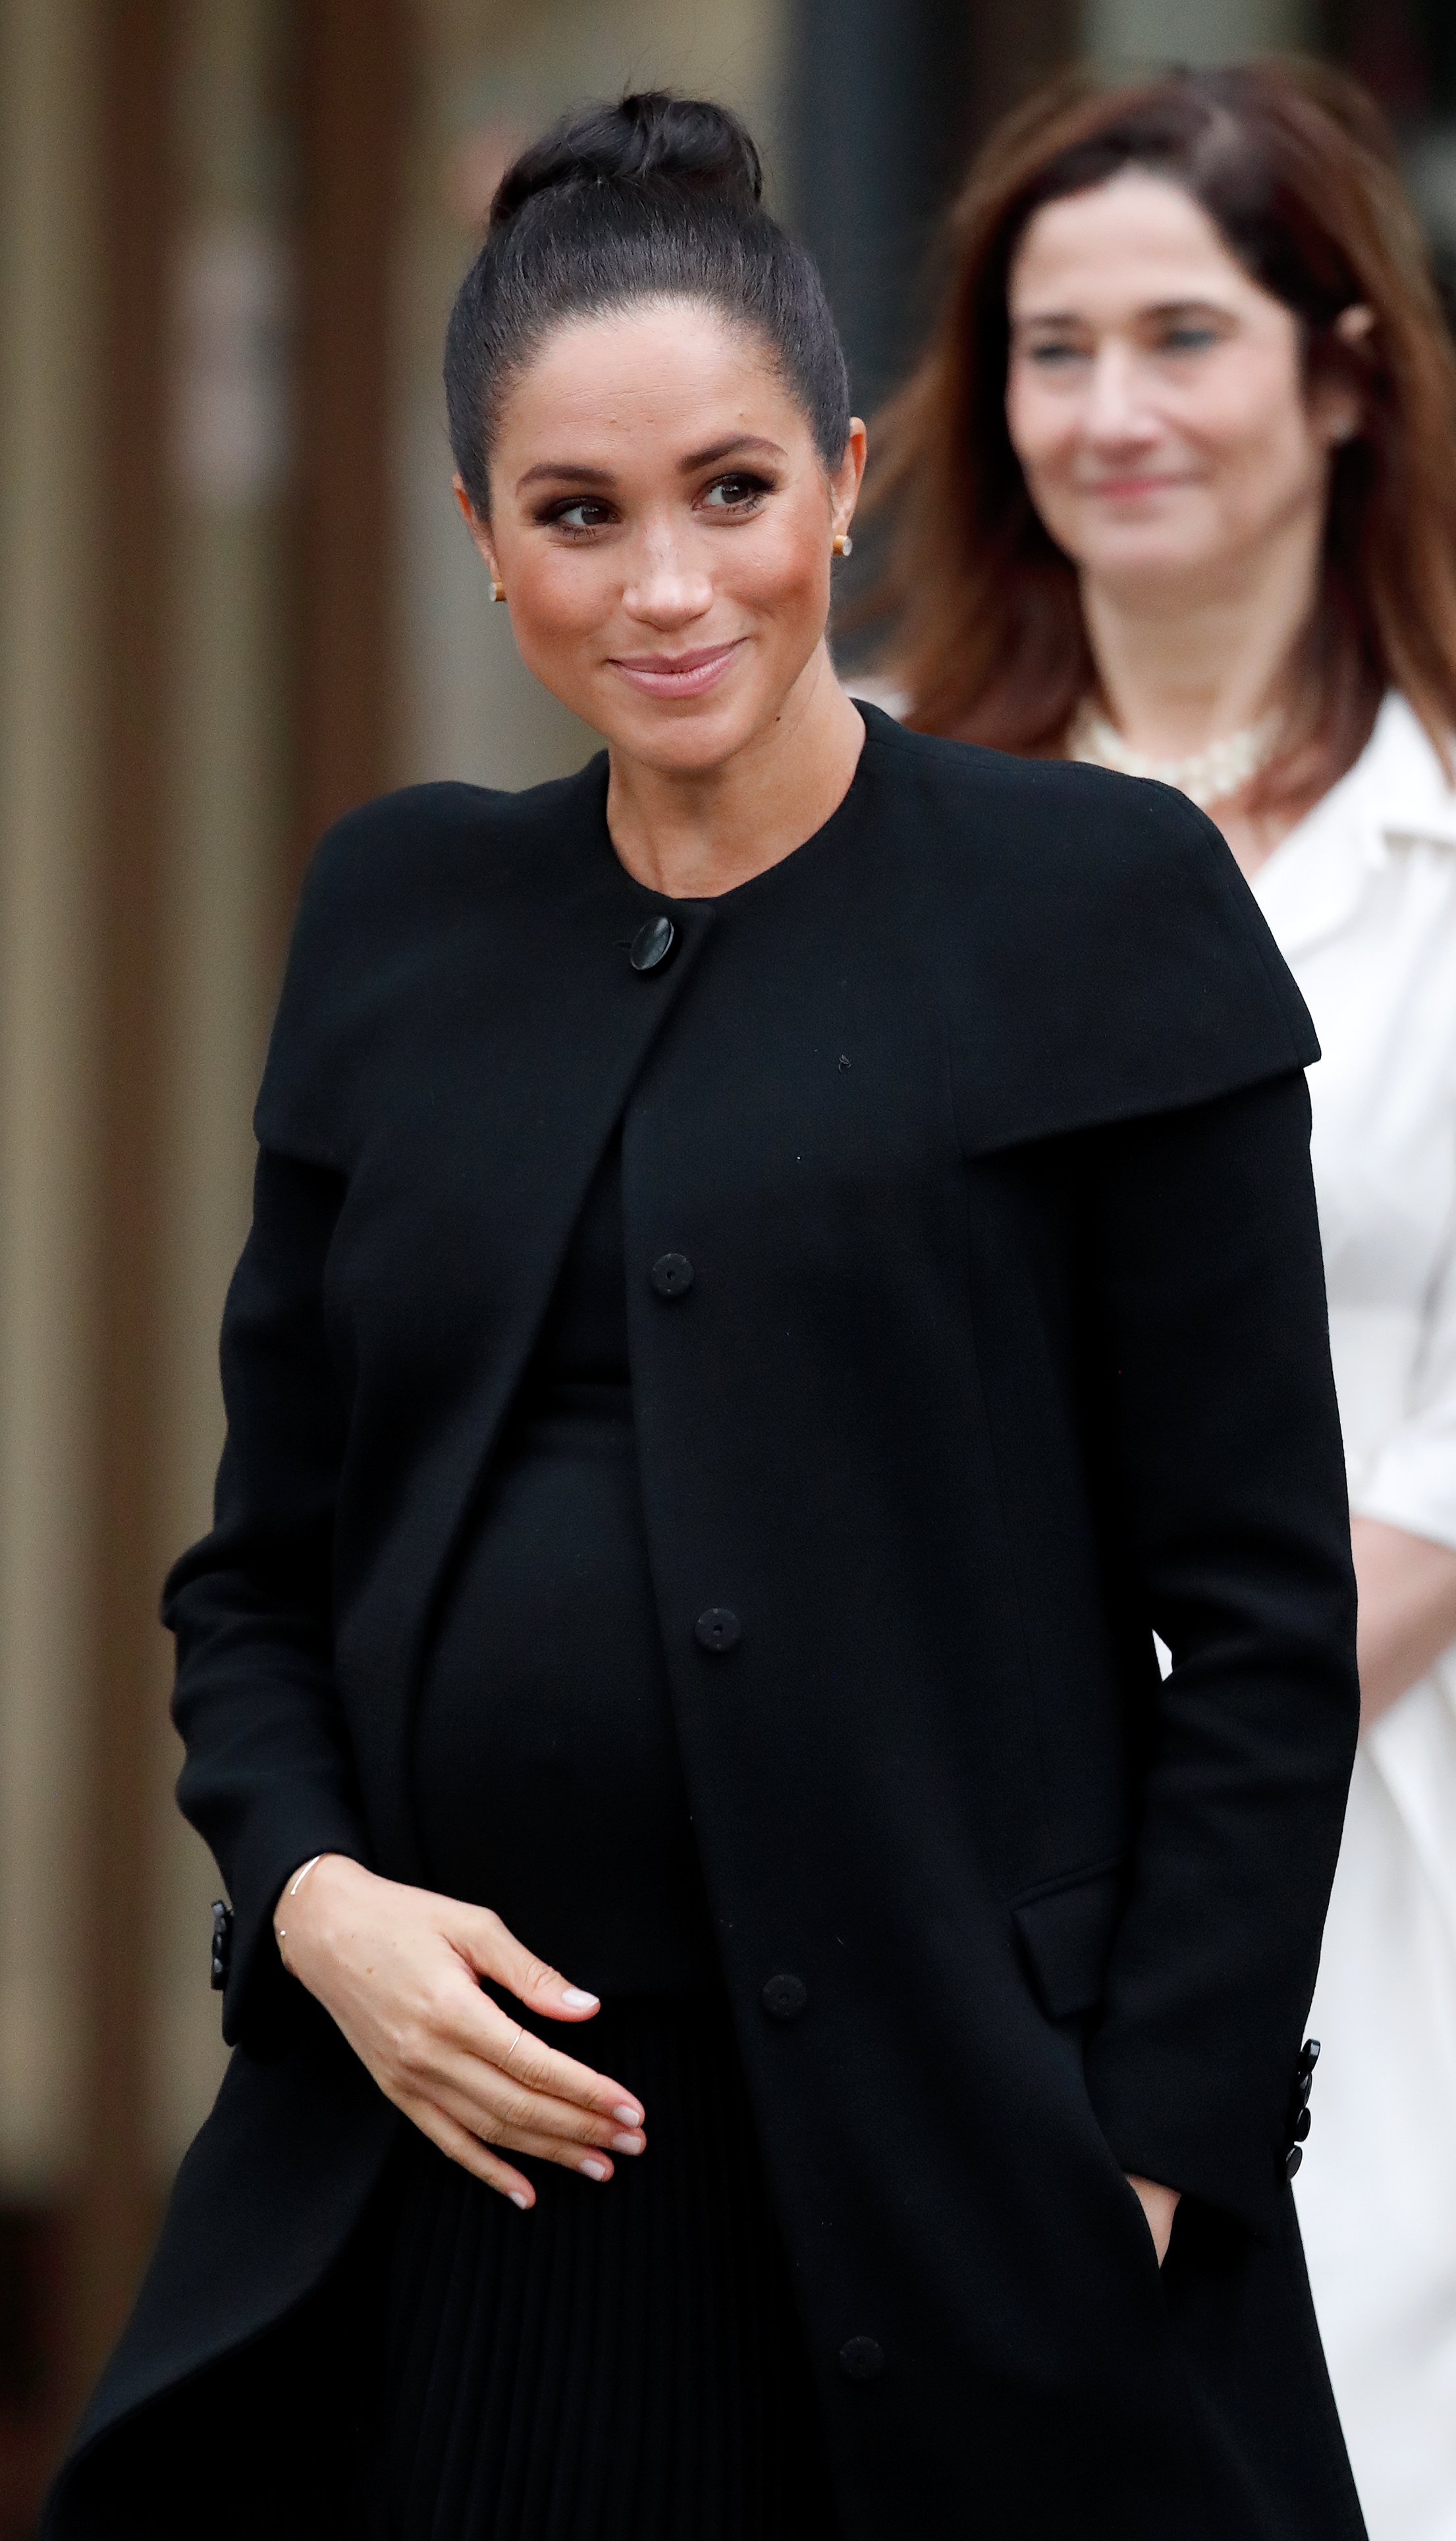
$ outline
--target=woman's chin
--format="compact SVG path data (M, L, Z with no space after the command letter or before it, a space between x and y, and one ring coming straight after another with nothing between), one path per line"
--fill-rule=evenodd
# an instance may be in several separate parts
M1077 561L1082 576L1128 605L1157 606L1205 587L1210 576L1219 577L1230 559L1224 543L1193 535L1177 536L1150 523L1146 528L1088 542Z
M756 700L745 695L742 685L735 683L737 694L710 692L697 699L662 703L644 698L614 699L610 715L605 711L594 720L612 748L658 771L680 775L705 774L733 758L757 734L766 715L755 712Z

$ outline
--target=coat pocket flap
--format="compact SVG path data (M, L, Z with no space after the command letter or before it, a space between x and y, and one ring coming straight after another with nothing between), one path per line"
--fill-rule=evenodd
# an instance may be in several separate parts
M1107 1964L1126 1890L1126 1867L1118 1862L1078 1876L1013 1907L1013 1915L1047 2012L1058 2019L1092 2009L1101 1998Z

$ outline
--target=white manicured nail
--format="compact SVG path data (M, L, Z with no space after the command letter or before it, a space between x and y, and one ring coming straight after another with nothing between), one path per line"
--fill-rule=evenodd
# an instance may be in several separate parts
M517 2189L509 2192L510 2202L522 2211L529 2211L531 2201L524 2190Z
M579 2165L580 2170L586 2175L598 2181L605 2181L610 2175L608 2165L590 2158L584 2158Z
M643 2113L637 2107L627 2104L620 2104L614 2108L612 2114L623 2126L635 2130L641 2127Z
M563 1990L562 2002L571 2008L598 2008L600 1998L594 1995L579 1989L572 1987Z
M616 2135L611 2141L612 2150L636 2155L644 2149L646 2140L639 2131Z

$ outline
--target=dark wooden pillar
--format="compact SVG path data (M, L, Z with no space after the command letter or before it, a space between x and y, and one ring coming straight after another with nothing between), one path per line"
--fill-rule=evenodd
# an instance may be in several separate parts
M820 263L848 353L854 399L869 412L896 387L919 340L930 303L927 261L937 221L979 138L1036 83L1076 56L1079 13L1074 0L796 0L792 24L789 114L792 216Z
M148 2139L148 2047L155 1904L155 1786L168 1670L156 1615L158 1513L153 1495L160 1319L164 1036L168 989L163 926L168 841L167 760L169 429L168 310L173 225L171 100L174 34L171 0L114 0L96 17L102 128L99 241L102 261L94 482L76 491L94 510L98 647L94 1232L95 1492L89 1530L90 1681L86 1845L73 1873L83 1892L76 1929L86 2009L80 2093L85 2142L67 2275L67 2369L76 2397L89 2384L126 2314L156 2221L156 2186Z
M296 19L300 212L296 409L296 826L294 874L328 821L396 780L399 755L397 597L398 512L395 402L395 279L411 88L407 0L307 0Z

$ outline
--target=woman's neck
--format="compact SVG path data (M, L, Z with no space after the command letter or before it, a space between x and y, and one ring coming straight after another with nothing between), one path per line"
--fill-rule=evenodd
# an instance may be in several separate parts
M1159 584L1111 584L1086 571L1082 578L1082 605L1092 655L1113 721L1127 745L1147 758L1168 761L1189 756L1258 721L1287 698L1291 670L1315 604L1318 573L1318 529L1300 521L1295 536L1276 537L1254 558L1241 559L1219 580L1165 577Z
M771 722L727 761L704 770L664 769L612 749L607 810L609 830L619 860L636 881L670 898L715 898L781 861L822 827L845 797L865 739L863 720L835 677L826 646L821 645Z

